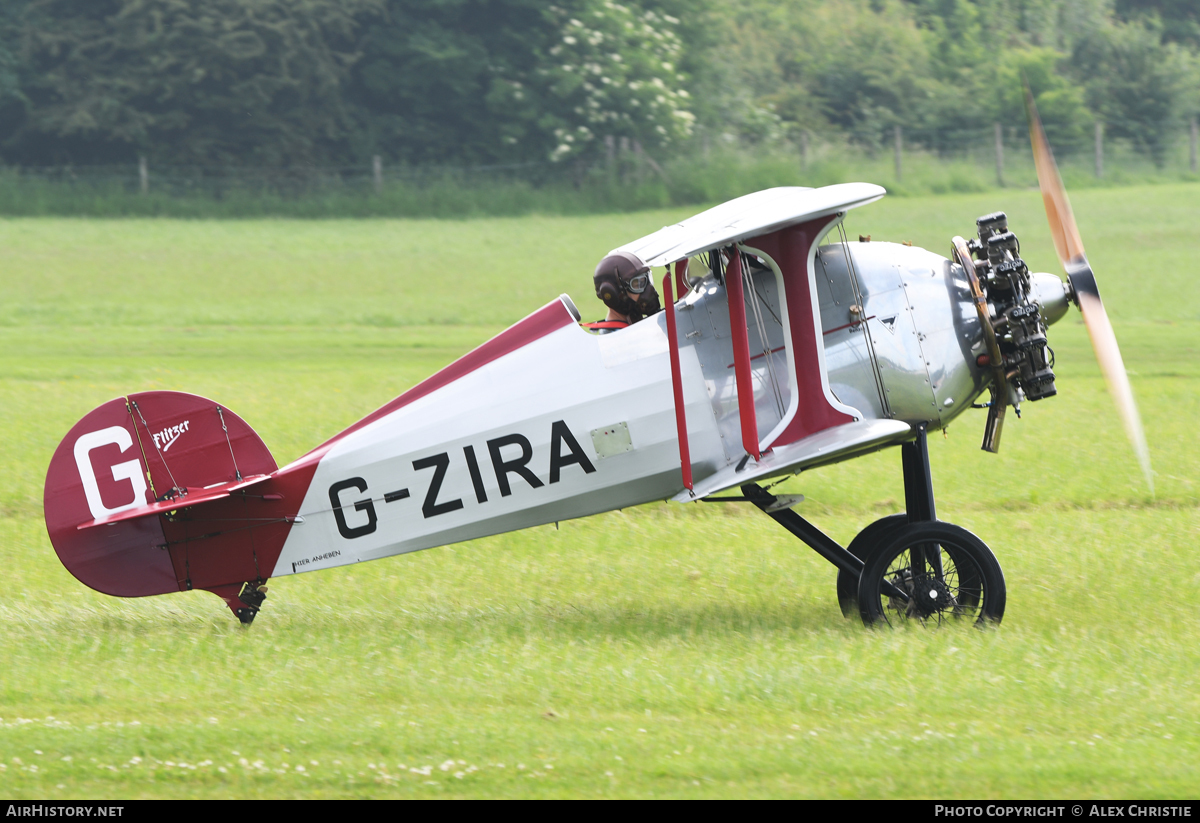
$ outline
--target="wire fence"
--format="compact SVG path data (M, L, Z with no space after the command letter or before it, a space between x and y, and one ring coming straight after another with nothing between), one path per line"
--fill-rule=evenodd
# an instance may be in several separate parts
M725 136L715 139L701 135L689 145L651 155L633 140L602 140L600 151L585 159L465 166L388 164L379 155L359 165L270 167L154 165L144 158L116 166L0 167L0 214L176 214L180 216L286 214L301 216L447 216L541 211L570 213L712 202L773 185L818 185L855 180L878 182L900 195L1035 185L1037 181L1024 125L969 123L958 129L901 127L855 132L798 131L791 139L756 146ZM1070 185L1105 185L1197 179L1198 130L1195 119L1170 133L1156 133L1156 151L1149 151L1143 141L1111 135L1133 131L1127 123L1113 129L1100 122L1073 129L1071 141L1049 135Z
M1086 170L1094 179L1194 175L1198 173L1198 145L1200 134L1195 117L1189 122L1163 128L1144 122L1046 124L1046 132L1059 163L1079 171ZM969 123L954 128L893 126L889 129L804 135L797 140L802 155L811 155L810 145L848 139L875 158L884 154L891 156L896 181L903 180L907 157L922 155L994 169L994 183L1000 187L1010 184L1010 176L1019 177L1026 167L1033 168L1027 125L992 123Z
M177 197L197 196L217 198L246 193L268 193L288 196L346 192L379 193L389 184L424 187L452 180L482 184L509 179L520 179L545 184L562 174L551 162L468 166L384 166L381 160L359 166L327 166L305 165L280 167L236 166L152 165L143 158L134 163L110 165L27 167L11 167L2 172L8 184L23 180L79 188L113 189L135 194L165 193Z

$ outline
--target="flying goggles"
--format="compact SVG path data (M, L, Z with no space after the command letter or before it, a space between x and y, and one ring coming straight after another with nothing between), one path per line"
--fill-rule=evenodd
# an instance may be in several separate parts
M650 284L650 274L644 271L643 273L637 274L626 280L622 278L618 273L618 278L627 291L634 294L642 294Z

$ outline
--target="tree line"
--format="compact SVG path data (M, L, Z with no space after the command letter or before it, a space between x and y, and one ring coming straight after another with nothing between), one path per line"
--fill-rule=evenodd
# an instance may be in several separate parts
M728 146L745 148L799 146L813 134L836 135L869 149L885 146L899 125L908 143L945 151L957 134L1001 126L1023 128L1022 77L1030 84L1057 152L1086 149L1096 122L1159 164L1200 108L1200 5L1190 0L636 0L273 0L5 0L0 5L0 163L22 167L127 164L146 157L152 165L249 168L364 167L375 157L403 166L597 163L623 145L643 148L649 157Z

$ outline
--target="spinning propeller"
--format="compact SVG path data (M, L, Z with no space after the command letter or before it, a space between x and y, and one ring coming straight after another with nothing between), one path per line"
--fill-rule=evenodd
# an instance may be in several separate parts
M1152 494L1154 490L1149 453L1143 427L1114 332L1099 294L1095 276L1088 262L1068 198L1040 120L1031 92L1026 84L1025 97L1033 154L1039 183L1057 255L1066 272L1101 368Z

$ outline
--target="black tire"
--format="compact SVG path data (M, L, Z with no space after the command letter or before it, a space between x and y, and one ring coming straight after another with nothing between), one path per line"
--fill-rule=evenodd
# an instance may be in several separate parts
M847 547L849 552L862 561L870 554L872 549L886 539L895 530L908 524L908 516L904 512L887 516L870 524L860 531ZM858 599L859 578L838 568L836 585L838 600L844 617L850 618L859 614Z
M908 525L895 531L864 559L865 566L859 582L858 599L861 617L866 625L886 624L896 626L911 620L940 625L946 622L972 620L978 625L1000 622L1005 609L1006 591L1002 569L989 547L966 529L948 523L935 521ZM942 569L942 576L936 576L922 555L932 549L937 549ZM889 588L894 594L884 593Z

